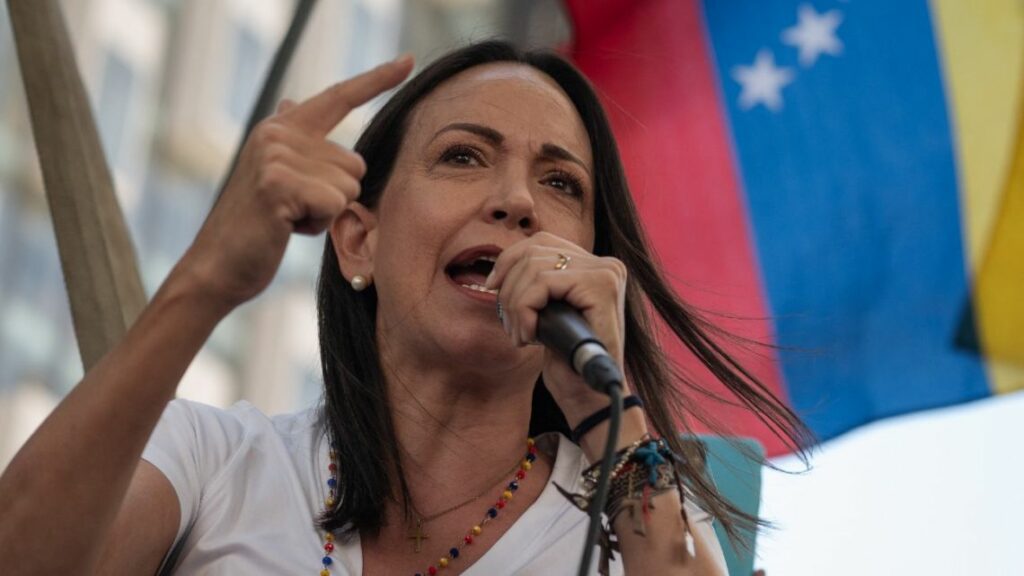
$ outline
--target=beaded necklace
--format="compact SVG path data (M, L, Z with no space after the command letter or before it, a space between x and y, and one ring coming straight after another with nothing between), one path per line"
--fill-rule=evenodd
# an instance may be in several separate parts
M328 468L329 476L327 482L327 495L324 502L327 511L331 510L334 506L336 502L337 492L337 461L336 448L332 441L330 445L328 453L329 461ZM333 532L325 532L323 549L322 566L319 576L331 576L330 567L333 562L332 554L335 548L335 538Z
M527 438L527 453L517 467L518 469L510 482L506 485L498 499L486 512L481 521L469 529L460 542L450 548L447 554L439 558L438 563L429 565L425 573L430 576L436 576L439 570L448 568L451 562L457 560L465 547L472 544L475 538L481 535L485 526L497 518L500 513L512 499L514 494L519 488L519 483L525 479L537 457L537 449L533 438ZM336 450L332 443L328 453L330 462L328 466L329 476L327 483L328 491L324 502L328 511L336 504L338 479L337 474ZM325 542L323 548L325 553L322 559L322 567L319 576L331 576L330 567L333 563L332 554L335 548L333 533L327 532L324 537ZM417 551L423 538L422 521L417 523L417 535L409 537L416 539ZM417 572L414 576L424 576L424 572Z
M464 507L478 500L482 497L504 478L516 471L520 466L520 461L505 472L485 489L475 496L458 504L449 507L439 512L434 513L428 516L422 515L411 502L410 504L413 514L413 520L415 524L415 533L408 536L408 540L415 540L414 547L414 552L419 553L422 547L422 541L430 537L423 533L423 529L428 523L441 517Z

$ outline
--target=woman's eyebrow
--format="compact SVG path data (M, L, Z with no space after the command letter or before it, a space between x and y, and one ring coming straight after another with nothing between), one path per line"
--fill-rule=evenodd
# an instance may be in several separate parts
M442 134L449 131L458 130L469 132L478 135L482 137L494 146L498 146L503 143L505 138L501 133L494 129L489 127L473 123L453 123L447 125L439 130L431 139L432 141Z
M584 162L576 156L564 148L550 143L544 143L541 148L541 157L550 158L572 162L577 164L586 171L587 175L591 175L590 170Z
M443 133L456 130L470 132L483 138L496 147L502 145L505 139L504 135L491 127L473 123L458 122L449 124L440 129L431 139L432 142ZM589 176L591 171L581 159L561 146L549 143L542 144L540 157L572 162L584 169Z

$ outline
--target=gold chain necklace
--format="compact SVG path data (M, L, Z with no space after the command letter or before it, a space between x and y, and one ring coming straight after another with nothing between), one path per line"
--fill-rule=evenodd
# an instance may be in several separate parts
M537 457L537 449L533 438L527 438L527 452L523 459L518 463L518 468L514 476L504 488L501 495L487 511L480 521L469 529L464 535L461 541L452 546L445 555L441 556L436 562L429 565L425 573L426 576L437 576L440 571L446 569L453 562L459 559L465 547L473 544L476 538L482 534L486 526L497 518L502 510L510 503L519 487L519 482L525 479ZM415 576L424 576L424 572L417 572Z
M476 538L482 534L485 526L496 519L500 513L513 498L514 494L519 488L519 482L525 479L537 457L537 448L533 439L527 438L527 455L512 469L517 469L513 477L504 488L499 498L486 512L482 519L465 533L461 541L450 548L447 553L439 558L437 562L429 565L425 575L435 576L452 562L457 560L465 547L473 544ZM337 453L332 442L329 449L329 463L328 494L325 500L325 513L333 509L338 493ZM331 567L334 561L332 556L335 549L335 538L333 533L327 532L324 536L322 567L318 576L331 576ZM417 520L417 536L411 537L416 539L416 551L420 551L422 539L427 538L422 532L423 523L455 510L480 498L483 493L472 499L433 515L425 520ZM423 576L424 572L417 572L416 576Z
M423 527L428 523L441 517L464 507L478 500L490 491L494 486L503 481L514 471L521 466L518 460L514 465L500 475L497 480L490 484L478 494L469 499L436 513L426 516L422 515L417 509L415 505L410 501L415 525L412 532L406 538L410 540L414 540L414 552L419 553L422 549L422 540L429 539L429 536L423 531Z

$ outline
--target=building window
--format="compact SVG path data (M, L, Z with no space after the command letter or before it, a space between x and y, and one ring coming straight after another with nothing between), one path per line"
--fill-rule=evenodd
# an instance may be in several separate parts
M349 30L349 37L350 45L346 64L345 77L349 77L366 70L373 56L371 43L375 35L374 22L370 11L361 1L357 0L351 4L351 24Z
M124 141L128 118L131 112L131 106L137 82L136 76L131 66L124 58L113 52L107 52L100 92L97 115L98 126L105 153L111 165L116 167Z
M257 98L261 80L269 59L268 51L258 35L250 28L244 25L235 25L232 36L233 58L231 69L231 83L226 92L228 99L227 105L230 117L239 124L243 124L247 121L249 113Z
M400 28L400 11L379 5L372 5L366 0L353 0L350 6L348 33L348 47L345 58L342 59L342 76L347 78L363 72L397 55L398 39L396 31Z
M62 335L71 333L69 306L51 223L45 213L23 213L19 217L13 232L14 238L11 248L14 257L5 261L2 273L5 277L3 299L0 303L0 381L12 382L31 375L53 386L56 382L57 364L54 360L62 343Z
M10 65L8 61L13 59L15 55L13 41L10 30L11 24L7 13L6 2L0 4L0 84L7 85L8 80L7 76Z

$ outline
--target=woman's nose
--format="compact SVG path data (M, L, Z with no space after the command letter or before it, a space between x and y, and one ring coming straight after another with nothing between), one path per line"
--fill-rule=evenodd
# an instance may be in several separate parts
M489 200L487 210L489 220L496 222L504 222L506 226L532 232L537 224L534 199L527 182L517 182L506 186Z

